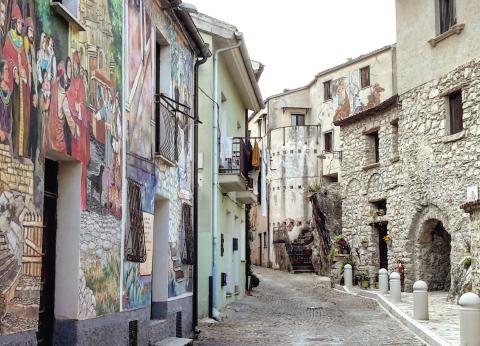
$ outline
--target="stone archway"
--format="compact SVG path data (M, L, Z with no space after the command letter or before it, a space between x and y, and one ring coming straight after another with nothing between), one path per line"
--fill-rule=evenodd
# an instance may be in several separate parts
M448 290L451 284L450 274L451 244L451 239L452 229L447 216L440 208L432 204L428 204L416 210L418 211L413 215L409 229L408 240L405 248L407 257L401 258L405 263L405 289L411 292L414 281L423 280L428 284L430 290Z
M442 222L436 219L429 219L423 223L421 232L416 244L417 278L427 282L429 291L449 291L451 282L450 272L451 268L450 258L451 248L451 236L446 230Z

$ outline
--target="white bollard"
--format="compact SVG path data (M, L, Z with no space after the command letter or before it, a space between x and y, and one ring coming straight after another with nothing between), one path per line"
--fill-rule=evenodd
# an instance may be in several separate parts
M352 287L352 267L350 264L346 264L344 267L344 283L345 287L350 288Z
M480 345L480 300L479 296L471 292L463 294L459 300L460 310L460 344L463 346L476 346Z
M399 303L401 300L401 290L400 275L398 272L394 272L390 274L390 298L393 303Z
M414 320L429 320L428 292L428 286L425 281L419 280L414 283L413 288L413 298Z
M385 268L381 268L379 271L379 289L381 294L386 294L388 291L388 272Z

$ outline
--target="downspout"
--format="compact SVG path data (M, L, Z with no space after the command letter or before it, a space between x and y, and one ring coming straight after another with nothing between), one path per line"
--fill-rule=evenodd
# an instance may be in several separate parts
M218 279L218 262L216 256L217 256L218 234L218 193L217 189L219 185L218 183L219 177L218 171L219 167L218 152L218 132L219 110L219 97L218 93L219 89L218 82L218 60L220 54L233 49L239 48L243 42L243 35L239 32L235 32L235 36L239 42L236 45L219 49L215 53L213 59L213 80L214 84L213 97L214 100L213 105L214 110L213 123L212 154L212 164L211 169L213 174L212 189L212 275L213 287L212 291L213 309L213 314L215 318L219 318L219 310L217 288L219 287L220 283Z
M251 209L251 205L246 205L245 210L245 228L244 233L245 233L244 237L245 241L245 288L246 292L248 289L248 277L250 274L250 257L249 244L249 240L248 236L250 229L251 226L249 220L249 214ZM246 142L250 140L248 136L248 109L245 109L245 134Z
M206 55L201 58L196 60L194 68L194 115L195 119L194 124L194 170L193 179L194 183L193 190L194 195L193 208L193 219L194 241L194 255L193 278L193 296L192 319L192 327L194 331L198 325L198 125L200 120L198 106L199 101L198 98L198 79L199 67L206 62L210 55Z

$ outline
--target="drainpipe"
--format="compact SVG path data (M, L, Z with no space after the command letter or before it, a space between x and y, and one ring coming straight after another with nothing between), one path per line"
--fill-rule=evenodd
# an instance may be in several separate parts
M239 48L243 42L243 35L239 32L235 32L235 36L238 41L236 45L219 49L215 53L213 59L213 73L214 85L213 96L214 100L213 105L214 110L213 125L212 152L212 167L211 167L213 175L212 190L212 274L213 286L212 290L213 310L213 317L219 318L219 307L217 290L220 284L218 279L219 275L218 270L217 252L218 238L218 193L217 189L219 185L218 183L219 177L218 171L219 167L218 148L218 132L219 110L219 100L218 93L219 89L218 74L218 60L220 54L233 49Z
M211 53L197 59L194 68L194 115L195 119L194 124L194 170L193 179L194 183L193 190L194 197L193 214L194 246L194 255L193 278L193 293L192 322L193 331L198 325L198 126L200 119L199 120L198 99L198 79L199 67L206 62Z

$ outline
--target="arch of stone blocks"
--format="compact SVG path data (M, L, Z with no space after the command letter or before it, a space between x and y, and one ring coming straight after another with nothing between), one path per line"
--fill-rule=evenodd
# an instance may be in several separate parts
M441 210L437 205L429 204L418 210L413 217L409 230L408 240L406 250L407 252L405 278L405 286L408 291L416 280L425 280L429 286L429 290L448 290L450 285L451 231L452 229L446 213Z

